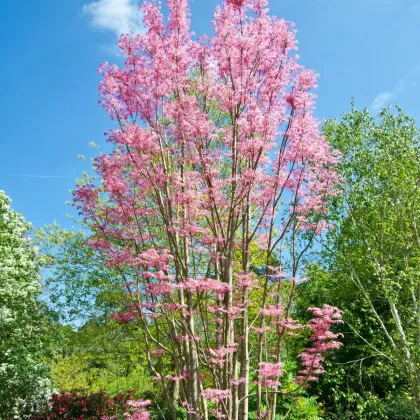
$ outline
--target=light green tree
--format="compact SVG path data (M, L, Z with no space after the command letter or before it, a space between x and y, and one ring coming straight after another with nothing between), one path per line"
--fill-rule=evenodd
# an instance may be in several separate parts
M100 253L85 245L87 226L79 224L78 229L68 230L61 228L56 222L36 231L36 239L40 249L41 262L44 270L43 282L46 287L51 305L57 312L63 323L61 330L64 342L54 358L51 377L55 388L60 391L71 391L83 389L87 392L102 390L111 395L134 389L141 396L153 390L153 384L144 354L145 346L139 326L136 322L121 324L112 319L112 314L125 309L129 303L119 276L110 268L106 266Z
M23 417L21 410L35 402L38 396L45 394L48 385L46 356L48 349L48 345L45 339L48 325L45 308L38 300L41 289L39 281L39 266L36 249L33 245L29 233L31 225L25 221L24 217L10 208L11 200L0 190L0 419L6 419Z
M328 220L336 226L322 242L321 269L315 267L309 274L313 281L307 283L301 290L301 308L326 300L345 311L344 320L345 346L333 357L336 364L328 367L326 376L320 379L322 395L336 405L335 409L341 416L344 409L358 410L356 418L418 419L418 412L411 417L398 406L399 418L394 409L398 400L412 413L420 406L420 131L415 122L398 107L384 109L376 117L367 110L360 111L353 107L340 121L330 120L324 124L324 133L333 145L342 153L341 172L343 177L342 194L334 200Z

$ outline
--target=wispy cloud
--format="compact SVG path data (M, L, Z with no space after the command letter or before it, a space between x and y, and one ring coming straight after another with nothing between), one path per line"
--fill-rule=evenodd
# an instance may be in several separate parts
M417 1L417 2L413 4L413 5L410 9L410 13L416 13L420 12L420 1Z
M393 93L388 91L384 91L384 92L379 93L374 99L370 107L375 112L384 107L389 101L395 97Z
M115 56L113 57L121 58L121 51L118 46L119 45L113 44L109 45L101 45L100 48L104 53L110 56Z
M111 31L119 38L122 33L130 33L131 31L135 33L141 33L143 29L142 24L142 14L139 8L140 4L140 0L96 0L83 5L82 12L88 16L92 25L97 28L103 30Z
M72 178L71 176L61 175L51 175L33 174L12 174L13 176L20 177L36 179L53 179L68 178Z
M394 100L402 93L408 89L413 87L417 85L420 81L420 61L403 76L391 90L380 92L373 100L369 108L376 112L378 111L392 100Z

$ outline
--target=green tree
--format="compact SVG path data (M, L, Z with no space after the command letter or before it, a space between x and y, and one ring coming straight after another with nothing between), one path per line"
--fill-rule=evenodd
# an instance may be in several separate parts
M325 135L342 154L343 194L334 199L329 221L336 226L322 241L322 267L314 267L310 273L313 281L302 287L300 307L325 300L345 310L345 345L342 351L332 356L333 365L328 368L326 377L321 380L321 391L339 413L346 408L357 413L355 418L408 418L405 413L398 417L387 400L404 399L404 405L420 407L420 220L420 132L414 120L405 115L398 106L395 113L390 109L384 109L376 116L369 115L368 110L360 111L353 107L340 121L330 120L324 126Z
M135 389L138 396L143 396L155 392L145 356L145 345L137 322L120 323L112 319L112 314L125 309L129 303L118 276L105 263L100 253L85 245L87 226L79 225L78 229L66 230L55 223L36 232L36 238L41 251L41 259L44 270L44 282L52 305L57 311L62 321L61 330L64 340L55 356L52 369L52 379L54 387L60 391L68 391L83 390L89 392L104 391L111 395L116 395L121 392Z
M38 297L41 291L41 286L39 282L39 263L36 250L29 235L31 225L25 221L24 217L10 208L11 200L0 190L0 385L0 418L7 419L15 415L21 416L20 408L30 405L39 396L45 393L48 385L47 374L47 358L49 347L47 338L49 324L44 305L39 302Z
M52 377L54 385L59 391L73 391L82 389L95 392L101 390L111 395L116 395L121 392L135 389L139 396L153 390L152 382L148 373L147 363L144 357L144 344L139 339L140 331L135 323L121 324L107 318L92 318L76 331L66 327L65 335L67 342L62 351L56 356L52 371Z
M59 224L54 223L36 231L35 235L40 251L42 264L44 271L43 282L48 292L48 297L52 307L57 311L63 323L77 325L82 325L90 319L95 317L108 316L119 309L124 304L124 296L120 279L110 268L106 266L100 253L85 245L86 237L85 231L89 231L89 226L79 225L77 229L68 230L61 228Z

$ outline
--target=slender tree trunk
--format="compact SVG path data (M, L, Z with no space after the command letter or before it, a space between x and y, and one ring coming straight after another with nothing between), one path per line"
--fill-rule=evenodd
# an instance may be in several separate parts
M193 414L192 417L194 420L199 418L198 414L200 409L199 405L198 372L198 358L197 347L193 338L195 335L195 330L194 319L191 313L193 310L192 296L189 292L187 296L188 308L190 314L188 317L188 325L190 333L191 342L189 344L190 349L189 362L189 369L188 382L190 391L191 405L193 409L197 414Z
M225 294L225 307L226 311L224 319L225 326L224 347L228 349L232 349L235 342L234 337L234 321L231 314L229 314L229 310L233 307L233 294L232 290L233 282L233 273L234 251L234 243L233 239L234 235L232 235L232 239L227 253L224 277L224 281L229 285L231 290ZM233 355L230 352L226 357L226 363L224 364L223 385L224 389L231 389L233 370ZM227 412L228 419L232 418L232 410L233 408L232 399L226 400Z
M249 328L248 311L246 310L243 316L243 325L242 329L243 339L241 343L241 355L240 378L244 381L240 383L238 391L240 403L239 407L238 420L244 420L248 419L248 406L249 408L248 398L244 398L249 394ZM243 300L245 303L249 294L245 290Z

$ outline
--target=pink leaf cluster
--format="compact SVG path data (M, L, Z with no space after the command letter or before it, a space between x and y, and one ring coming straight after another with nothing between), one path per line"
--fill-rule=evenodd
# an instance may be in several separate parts
M210 400L216 403L228 398L230 398L231 394L230 390L210 389L205 389L205 390L201 392L201 396L206 400Z
M139 400L135 401L131 400L126 402L127 407L132 407L136 410L131 414L127 415L127 420L149 420L150 418L150 414L146 408L148 406L151 404L151 400Z
M262 386L270 388L275 388L281 385L279 378L286 372L281 368L285 366L282 362L275 363L261 362L263 363L259 363L257 371L259 380Z
M342 311L335 307L327 305L324 305L322 309L318 308L308 308L316 318L310 319L309 326L313 332L311 336L312 348L306 348L304 352L299 355L302 361L302 370L296 380L299 383L316 380L317 376L325 372L322 364L325 359L325 355L330 351L341 347L342 343L335 340L342 335L331 332L331 327L335 324L343 323L342 316Z

